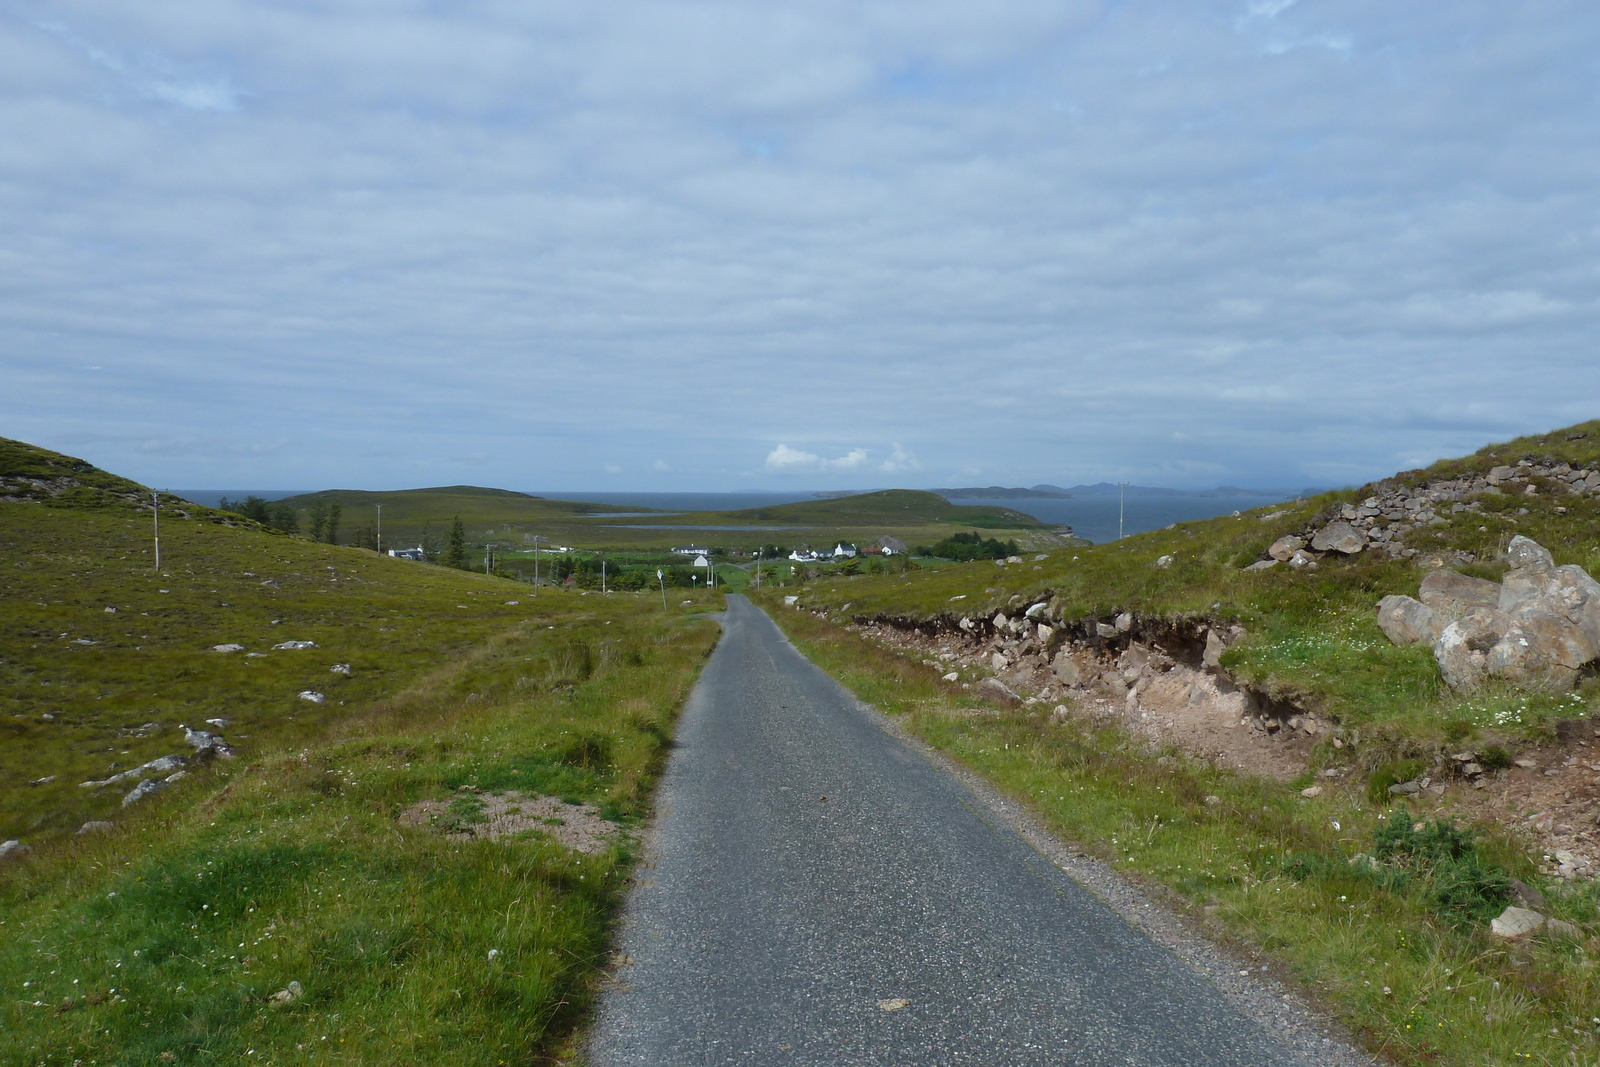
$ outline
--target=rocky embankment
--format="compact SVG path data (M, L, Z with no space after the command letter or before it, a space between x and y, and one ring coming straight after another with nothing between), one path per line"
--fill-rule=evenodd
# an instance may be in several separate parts
M1067 626L1041 621L1051 613L1049 601L1041 601L990 617L922 625L889 618L853 619L851 628L942 671L946 682L968 688L999 705L1048 707L1059 721L1075 716L1114 722L1157 745L1172 744L1232 769L1286 779L1304 772L1312 745L1335 730L1328 720L1236 685L1219 666L1220 655L1244 631L1209 623L1142 619L1125 612L1110 621L1088 620Z
M1582 497L1600 494L1600 470L1576 469L1567 464L1546 464L1524 459L1515 465L1496 466L1484 475L1468 475L1411 486L1396 482L1379 482L1374 492L1359 504L1342 504L1336 514L1299 532L1276 540L1263 558L1247 566L1246 570L1265 570L1283 564L1298 568L1311 566L1330 553L1347 556L1366 551L1380 552L1396 558L1413 558L1420 550L1406 545L1406 536L1417 529L1448 526L1447 515L1482 513L1484 497L1536 496ZM1470 553L1457 553L1451 562L1462 566L1476 561ZM1262 518L1269 520L1283 514L1277 511Z

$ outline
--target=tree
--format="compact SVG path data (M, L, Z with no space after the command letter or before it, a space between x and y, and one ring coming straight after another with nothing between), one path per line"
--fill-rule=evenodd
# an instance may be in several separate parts
M329 506L327 522L327 544L337 544L338 529L343 507L337 502L332 502Z
M268 509L269 522L272 527L287 534L297 534L299 529L298 510L291 504L281 501L271 505Z
M453 519L444 550L440 557L440 564L464 570L467 566L465 532L462 521L457 514Z
M248 495L242 500L229 501L223 497L219 502L219 509L232 512L265 525L271 524L267 501L262 498L252 495Z
M311 503L307 510L310 537L313 541L322 542L327 528L329 515L329 503L324 499L318 498Z

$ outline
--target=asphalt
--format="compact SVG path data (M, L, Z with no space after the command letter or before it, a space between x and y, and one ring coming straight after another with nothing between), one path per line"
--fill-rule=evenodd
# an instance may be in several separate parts
M1309 1063L1232 1005L1209 980L1109 909L1027 842L961 783L881 727L872 713L789 644L771 620L742 597L730 596L724 635L685 708L638 880L629 896L614 979L605 992L589 1055L596 1067L695 1065L1154 1065L1266 1067Z

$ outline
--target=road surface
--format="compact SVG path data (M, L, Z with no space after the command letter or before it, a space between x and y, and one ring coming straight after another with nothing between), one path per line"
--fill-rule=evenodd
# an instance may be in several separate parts
M1206 979L1122 920L1004 825L954 778L884 731L845 690L799 654L767 617L742 597L730 595L724 635L687 705L659 800L659 815L625 916L616 979L606 992L589 1054L596 1067L703 1065L864 1067L868 1065L1142 1065L1267 1067L1307 1063L1274 1041L1257 1022L1232 1008Z

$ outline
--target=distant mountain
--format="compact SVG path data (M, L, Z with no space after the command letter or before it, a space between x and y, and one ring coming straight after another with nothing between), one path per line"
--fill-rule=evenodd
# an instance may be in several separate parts
M942 488L931 490L949 500L964 498L997 499L1017 499L1066 498L1072 494L1055 486L1042 485L1029 488L1012 488L997 486L984 487Z
M1248 489L1230 486L1223 486L1211 489L1194 491L1160 487L1130 485L1125 488L1125 495L1130 498L1139 497L1257 497L1269 502L1294 498L1308 491L1274 489ZM1091 485L1078 485L1059 492L1075 497L1115 497L1123 489L1115 483L1102 482Z

